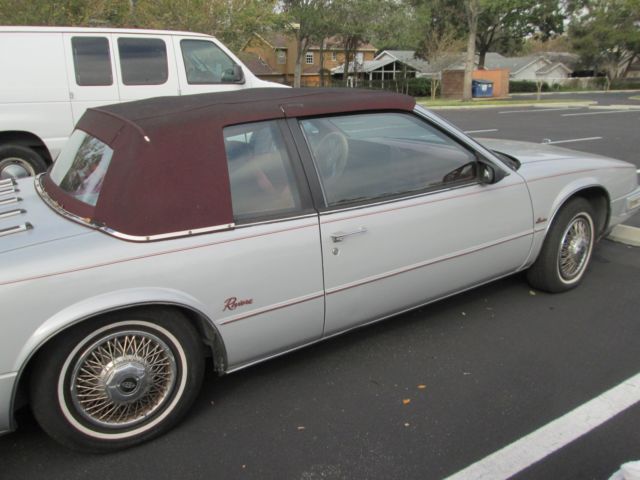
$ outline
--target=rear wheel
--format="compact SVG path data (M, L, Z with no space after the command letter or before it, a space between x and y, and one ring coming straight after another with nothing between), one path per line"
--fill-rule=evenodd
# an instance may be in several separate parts
M527 273L528 282L535 288L554 293L568 290L578 285L582 279L590 261L596 236L593 209L588 201L582 198L576 198L569 201L558 213L550 228L538 258Z
M41 425L53 438L74 449L88 451L107 451L128 447L155 437L169 429L187 410L197 395L203 377L204 359L201 340L186 319L177 312L153 309L114 313L96 322L87 322L54 340L38 357L31 380L31 402L34 415Z
M17 145L7 145L0 148L0 180L11 178L17 179L35 175L44 171L47 169L47 164L40 154L30 148Z

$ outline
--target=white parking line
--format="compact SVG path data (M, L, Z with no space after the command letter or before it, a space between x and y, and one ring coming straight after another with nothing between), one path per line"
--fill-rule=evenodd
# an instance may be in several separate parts
M463 133L470 134L477 133L496 132L499 130L497 129L484 129L482 130L474 130L466 131Z
M596 115L600 115L620 113L638 113L638 110L628 109L626 110L613 110L594 112L577 113L565 114L560 115L564 117L571 116L579 116Z
M446 480L492 480L507 479L584 435L640 401L640 373L639 373L615 387L533 432L447 478Z
M584 107L572 107L554 108L550 108L536 107L533 109L521 110L517 110L501 111L497 113L501 114L522 113L529 113L536 112L534 113L543 112L563 111L570 110L576 110Z
M585 141L600 140L604 137L584 137L586 138L569 139L565 140L549 141L542 142L542 143L547 144L558 144L569 143Z

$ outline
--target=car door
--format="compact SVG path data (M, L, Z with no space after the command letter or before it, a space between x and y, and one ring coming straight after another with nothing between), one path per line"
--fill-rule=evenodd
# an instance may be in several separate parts
M532 215L529 195L524 181L515 173L509 174L504 167L495 165L486 169L475 151L415 114L391 112L374 113L303 119L298 124L308 146L318 182L314 189L321 205L320 221L326 300L325 335L373 321L516 271L527 258L532 243ZM497 174L501 181L491 184L481 178L488 172Z

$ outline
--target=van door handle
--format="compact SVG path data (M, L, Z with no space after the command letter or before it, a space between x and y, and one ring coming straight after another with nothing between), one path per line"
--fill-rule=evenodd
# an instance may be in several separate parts
M333 242L336 243L342 242L346 237L362 234L366 233L368 231L366 227L361 227L358 229L353 231L347 232L336 232L331 234L330 236Z

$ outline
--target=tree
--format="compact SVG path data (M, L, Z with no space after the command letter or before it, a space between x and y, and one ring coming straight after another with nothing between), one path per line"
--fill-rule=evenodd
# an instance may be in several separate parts
M500 46L499 50L513 50L514 45L521 46L525 38L533 34L545 41L553 35L562 33L564 17L559 0L483 0L482 5L482 11L478 19L478 30L476 38L476 49L479 57L478 64L479 69L484 68L486 54L493 48Z
M0 0L0 23L7 25L53 25L131 27L184 30L206 33L217 36L232 49L240 49L245 41L254 32L262 32L276 24L278 18L275 12L276 0L28 0Z
M460 0L412 0L415 18L419 26L420 31L417 42L416 57L421 58L428 61L432 72L430 77L431 89L431 98L434 99L441 80L440 73L443 69L460 59L465 47L466 19L464 11L460 4Z
M463 86L463 100L472 100L472 77L475 66L475 49L478 24L478 20L480 13L480 5L479 0L466 0L465 7L467 17L468 33L468 37Z
M581 58L583 64L597 71L605 71L608 89L612 81L623 76L636 58L640 57L640 0L587 0L578 5L574 12L569 32L574 48Z
M349 78L350 63L353 59L354 68L357 72L357 65L355 61L355 54L359 45L369 40L371 33L371 25L373 25L378 17L378 13L383 6L383 0L333 0L331 3L334 17L337 21L336 28L336 33L342 38L345 60L343 77L345 86L348 84Z
M302 62L312 41L320 39L320 43L323 43L326 30L326 25L324 13L328 8L330 2L327 0L282 0L282 10L287 19L287 30L295 36L297 48L297 54L295 59L294 78L294 87L301 87ZM321 69L324 52L321 50Z

